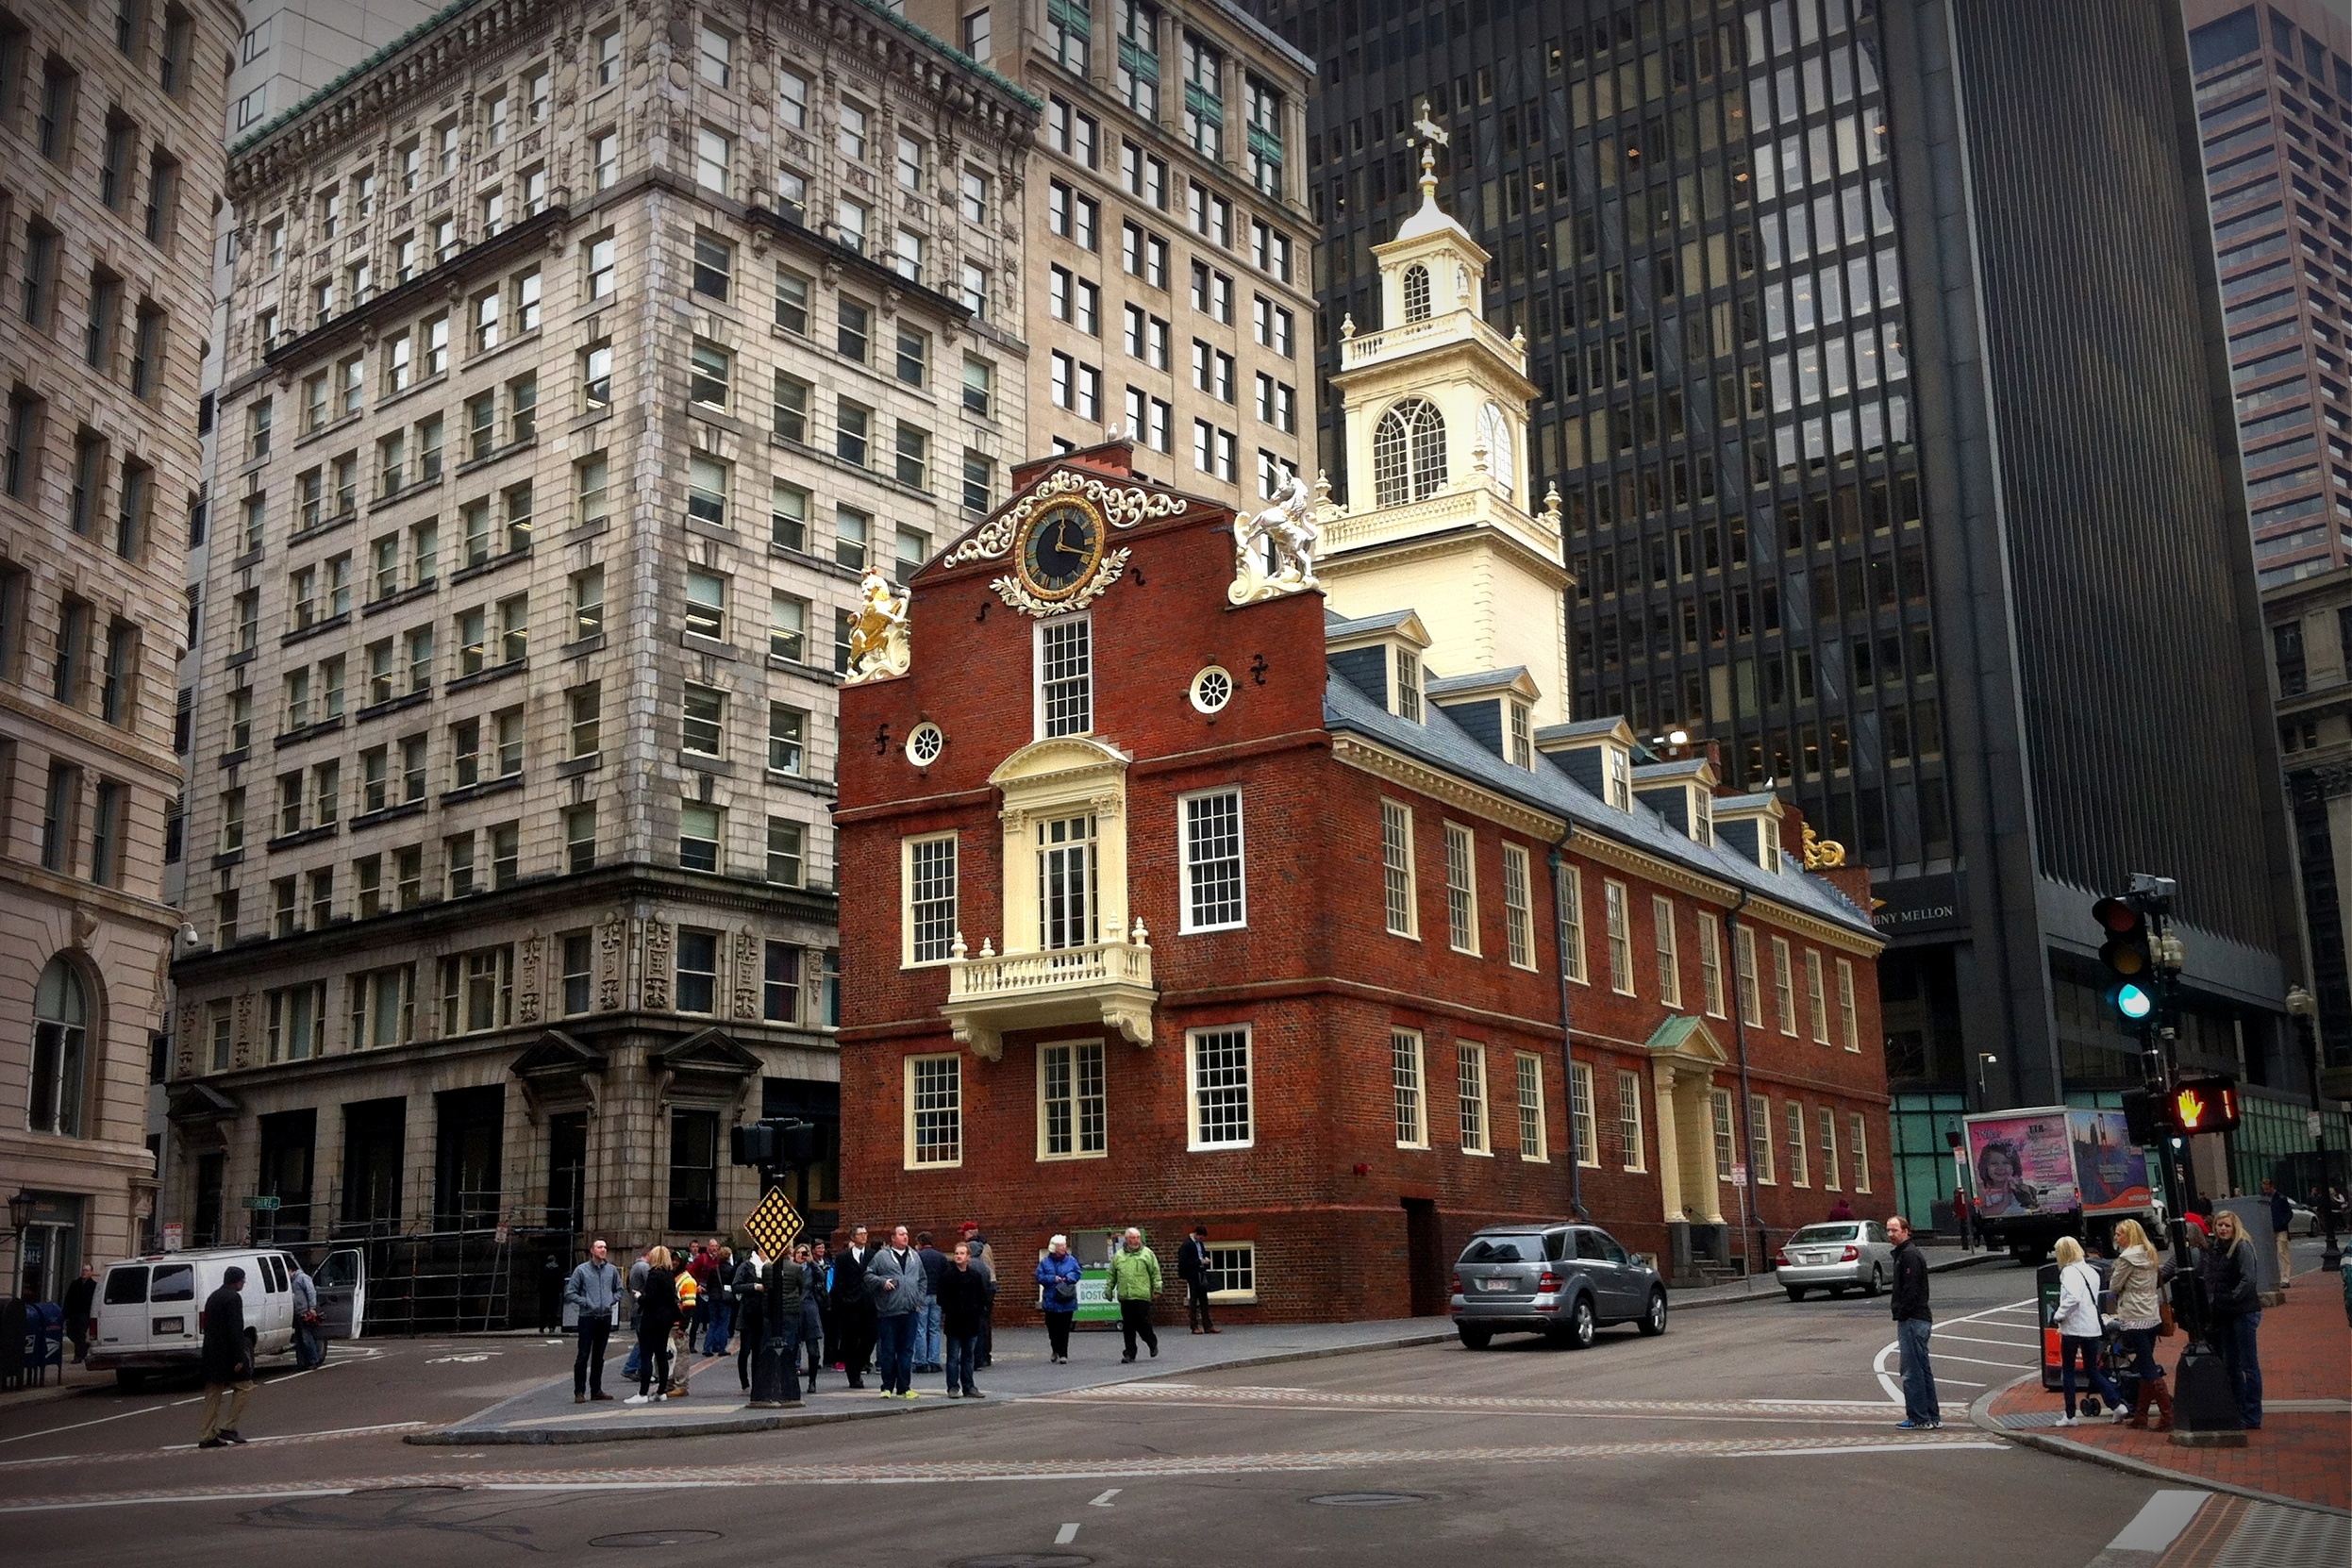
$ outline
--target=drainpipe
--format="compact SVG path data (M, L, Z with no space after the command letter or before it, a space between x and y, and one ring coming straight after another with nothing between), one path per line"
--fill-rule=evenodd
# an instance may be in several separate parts
M1752 1220L1756 1249L1748 1260L1747 1278L1752 1285L1763 1254L1764 1233L1760 1213L1751 1201L1756 1178L1753 1163L1756 1143L1748 1069L1748 1055L1744 1033L1743 1002L1739 982L1738 953L1739 914L1750 898L1750 892L1743 887L1737 903L1722 914L1732 969L1731 1013L1734 1030L1740 1086L1739 1125L1745 1130L1745 1143L1741 1153L1747 1169L1747 1180L1740 1188L1743 1229L1749 1229ZM1760 969L1757 983L1760 989Z
M1566 1118L1571 1211L1579 1222L1591 1220L1581 1197L1581 1161L1574 1112L1574 1079L1569 982L1565 962L1566 932L1565 907L1560 892L1563 884L1564 849L1575 832L1573 821L1564 822L1562 834L1550 850L1546 860L1552 875L1555 898L1555 942L1560 998L1560 1018Z

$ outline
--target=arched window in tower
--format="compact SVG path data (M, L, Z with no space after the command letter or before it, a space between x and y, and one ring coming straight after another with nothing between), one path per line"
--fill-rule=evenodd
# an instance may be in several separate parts
M1409 323L1429 319L1431 312L1431 287L1429 275L1426 266L1417 263L1407 267L1401 280L1404 322Z
M50 960L39 977L36 990L26 1126L32 1132L69 1137L82 1137L89 1010L82 976L68 959L58 955Z
M1393 407L1382 415L1376 428L1374 444L1376 504L1384 507L1422 499L1437 492L1445 482L1447 475L1444 422L1438 409L1426 399L1409 398Z
M1508 499L1515 494L1515 461L1510 425L1497 404L1489 401L1480 410L1478 421L1478 438L1486 449L1489 468L1501 493Z

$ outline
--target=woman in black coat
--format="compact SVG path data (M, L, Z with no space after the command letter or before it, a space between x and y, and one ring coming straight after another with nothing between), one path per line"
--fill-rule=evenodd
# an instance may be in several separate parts
M665 1247L656 1246L647 1255L648 1271L638 1305L639 1392L630 1402L642 1404L667 1394L670 1386L672 1332L679 1320L676 1289L676 1275L672 1255ZM655 1379L658 1360L658 1394L648 1395L648 1384Z
M820 1299L824 1294L825 1270L813 1256L811 1246L804 1243L794 1248L794 1260L802 1271L803 1286L800 1328L800 1346L805 1355L807 1382L809 1390L814 1390L823 1352L823 1307Z
M737 1327L741 1337L738 1357L739 1381L743 1392L750 1392L752 1366L764 1333L763 1309L766 1293L760 1288L762 1260L755 1250L747 1250L736 1264L731 1285L736 1304Z
M2259 1359L2258 1333L2261 1313L2253 1247L2234 1211L2223 1209L2214 1215L2212 1234L2200 1263L2210 1320L2208 1335L2229 1375L2245 1429L2258 1430L2262 1425L2262 1380Z

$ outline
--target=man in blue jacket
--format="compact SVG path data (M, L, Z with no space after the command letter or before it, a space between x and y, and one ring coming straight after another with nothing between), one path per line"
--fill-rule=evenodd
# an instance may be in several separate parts
M878 1368L881 1376L881 1397L912 1399L911 1377L915 1331L931 1298L923 1257L911 1244L907 1226L895 1226L891 1243L872 1251L865 1259L864 1293L876 1315Z
M613 1399L601 1389L602 1369L622 1291L620 1271L609 1262L607 1243L600 1238L592 1243L589 1259L577 1266L565 1283L565 1305L575 1312L578 1343L574 1374L575 1404Z

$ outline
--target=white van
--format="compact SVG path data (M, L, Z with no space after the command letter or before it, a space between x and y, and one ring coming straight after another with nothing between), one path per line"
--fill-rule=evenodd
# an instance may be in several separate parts
M297 1263L290 1254L274 1249L213 1248L150 1255L108 1265L100 1281L94 1307L96 1329L88 1363L96 1370L113 1370L124 1386L137 1386L151 1371L192 1371L201 1365L202 1304L222 1283L231 1265L245 1271L242 1288L247 1336L257 1358L292 1353L293 1312L291 1281ZM357 1338L364 1305L364 1263L357 1248L328 1253L314 1275L326 1338Z

